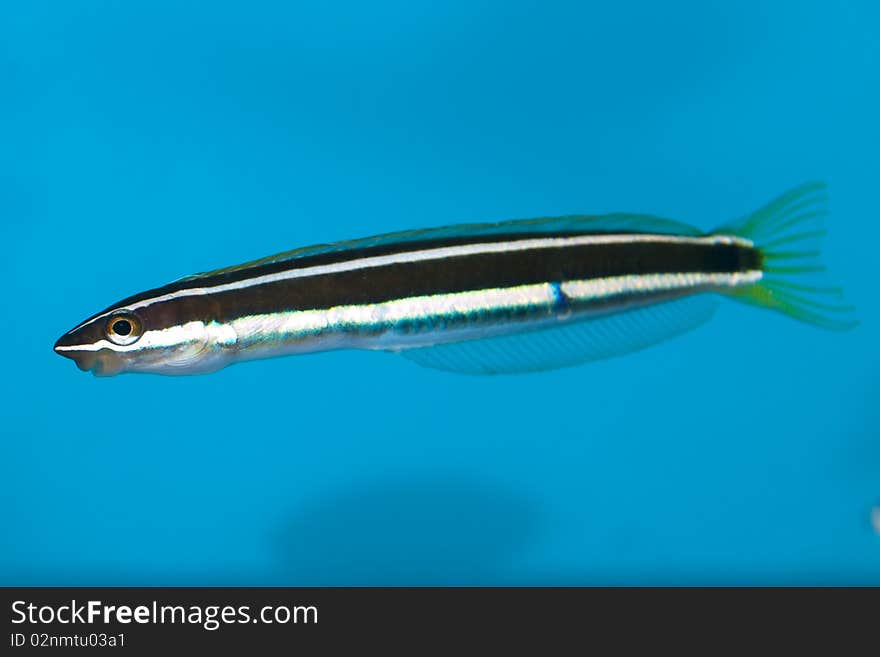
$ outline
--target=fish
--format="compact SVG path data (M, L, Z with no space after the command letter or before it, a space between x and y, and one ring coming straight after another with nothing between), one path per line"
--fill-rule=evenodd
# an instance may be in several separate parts
M827 192L825 184L813 181L792 189L751 214L707 232L674 220L643 214L574 215L412 230L297 249L234 266L193 275L125 299L89 317L58 339L53 350L99 377L136 372L178 375L210 373L240 361L341 349L362 349L394 352L425 367L468 374L504 374L549 370L631 353L687 332L709 321L721 297L751 304L827 329L844 330L855 327L854 307L844 302L841 288L825 284L818 243L825 234Z

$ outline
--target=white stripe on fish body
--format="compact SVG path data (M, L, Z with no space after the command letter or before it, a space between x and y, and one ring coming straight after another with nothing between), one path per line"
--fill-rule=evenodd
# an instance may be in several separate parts
M135 343L123 346L104 341L58 348L62 350L144 354L139 370L176 374L213 372L235 361L346 348L395 351L506 334L570 320L610 314L691 294L752 284L762 279L762 271L735 273L687 273L634 275L538 284L405 298L380 303L340 306L323 309L296 310L240 317L224 323L193 321L159 330L149 330Z
M601 316L692 294L752 284L762 279L760 270L736 273L694 273L631 275L599 279L549 283L406 298L381 303L245 316L234 320L229 324L238 338L232 359L239 360L348 348L398 351L445 343L476 339L558 324L562 320L575 321L593 316Z

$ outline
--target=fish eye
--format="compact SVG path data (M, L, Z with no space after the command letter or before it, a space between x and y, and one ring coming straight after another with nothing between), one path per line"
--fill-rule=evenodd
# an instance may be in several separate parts
M142 326L139 319L134 315L127 313L120 313L111 316L108 320L105 330L106 335L109 340L115 344L120 345L128 345L137 341L140 337L142 333Z

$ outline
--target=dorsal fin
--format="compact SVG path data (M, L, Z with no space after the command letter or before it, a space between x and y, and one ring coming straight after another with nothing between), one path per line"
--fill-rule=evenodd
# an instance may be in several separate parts
M250 269L258 266L294 260L315 255L380 246L463 237L472 237L502 235L521 235L555 233L564 234L607 233L615 232L667 234L696 236L703 233L692 226L671 220L650 215L618 213L598 216L580 215L514 220L504 222L464 224L433 228L400 231L358 239L298 248L241 264L188 276L180 280L185 281Z

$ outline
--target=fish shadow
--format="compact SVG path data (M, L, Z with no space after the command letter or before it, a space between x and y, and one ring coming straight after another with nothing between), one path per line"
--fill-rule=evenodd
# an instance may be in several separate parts
M540 526L540 514L532 502L495 486L451 477L366 483L309 505L294 513L278 535L282 578L287 584L300 586L389 585L406 586L484 584L502 583L510 573L509 565L533 540Z

